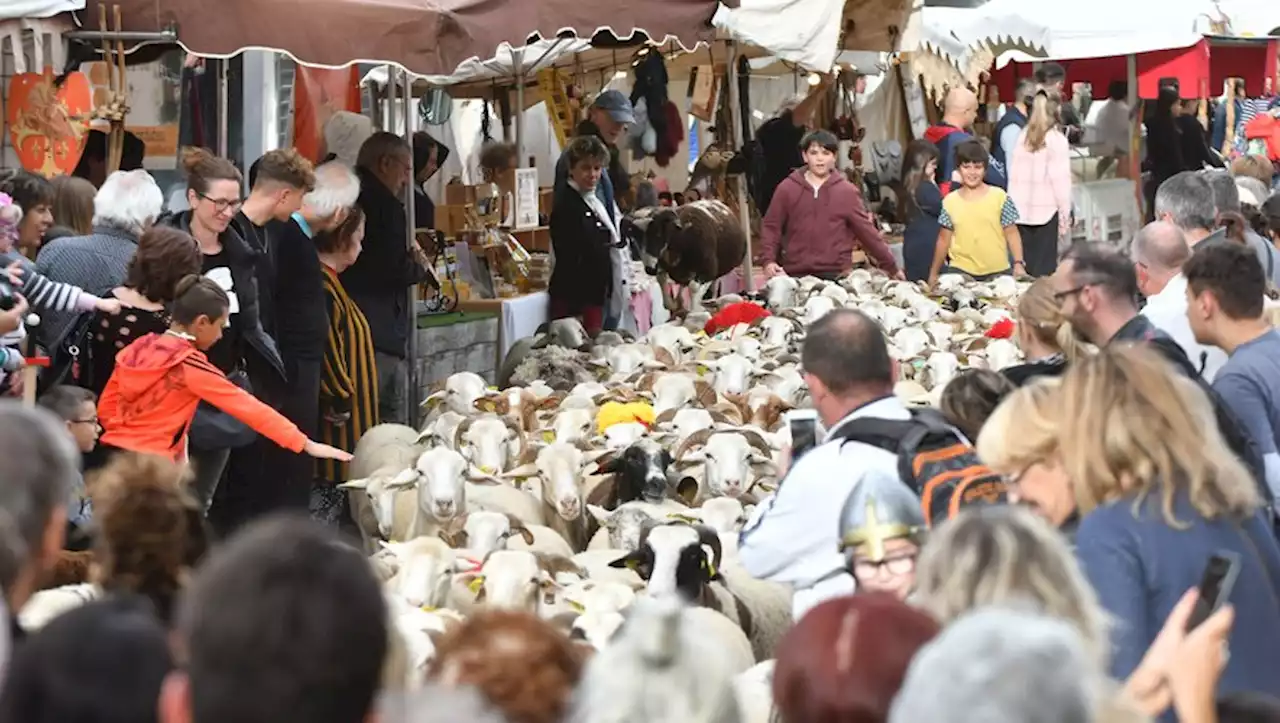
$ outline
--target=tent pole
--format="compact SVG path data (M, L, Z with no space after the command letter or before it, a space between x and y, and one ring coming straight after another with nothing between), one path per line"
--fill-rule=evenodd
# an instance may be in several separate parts
M728 57L727 80L729 84L729 98L731 118L729 133L725 137L732 147L741 148L745 143L745 138L741 138L743 125L742 110L739 96L737 50L737 41L728 41ZM745 175L740 175L737 180L737 199L740 223L744 231L746 242L746 253L743 260L744 288L749 293L755 291L753 260L753 248L750 219L750 209Z
M418 340L417 329L418 289L417 285L411 285L407 290L408 360L406 365L404 407L407 411L410 425L417 428L419 419L420 406L417 394L418 386ZM415 189L418 183L415 177L405 188L406 244L411 251L417 242L416 238ZM405 138L409 141L412 155L412 77L408 71L404 69L400 78L403 92L402 104ZM415 254L410 258L418 258Z
M218 59L216 63L216 80L217 96L216 111L217 133L217 150L219 155L225 158L229 156L229 90L227 73L228 59Z
M515 108L513 112L515 131L515 144L517 156L517 168L525 168L525 159L523 146L524 134L524 124L523 120L525 80L524 59L524 49L517 51L512 49L514 75L516 79Z

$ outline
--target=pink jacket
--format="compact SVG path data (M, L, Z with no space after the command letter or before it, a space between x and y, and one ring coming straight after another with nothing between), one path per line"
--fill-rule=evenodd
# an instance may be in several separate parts
M820 188L814 189L804 177L804 169L798 169L779 184L762 224L761 237L761 253L764 263L779 263L790 276L801 276L811 274L842 274L852 269L852 251L859 245L885 273L892 275L898 271L893 255L877 229L869 219L858 189L838 172L833 172Z
M1035 152L1030 151L1025 143L1026 133L1025 128L1015 146L1008 168L1008 193L1019 213L1019 224L1036 226L1048 223L1056 212L1061 226L1069 222L1072 206L1070 157L1068 140L1061 131L1054 129L1047 134L1045 147Z

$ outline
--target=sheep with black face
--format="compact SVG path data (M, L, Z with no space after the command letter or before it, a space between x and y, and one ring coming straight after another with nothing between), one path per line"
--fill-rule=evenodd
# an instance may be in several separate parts
M676 302L667 294L666 279L690 286L695 306L709 285L741 264L746 254L747 240L739 221L725 204L716 200L701 200L674 208L662 207L641 209L623 219L621 226L624 236L639 242L646 272L657 278L663 289L664 303L668 309L676 310Z
M651 525L642 530L637 548L614 561L611 567L632 569L646 582L648 594L656 597L676 595L693 604L718 611L739 625L750 640L758 661L771 658L778 643L791 624L791 591L786 586L754 579L734 565L724 563L719 535L709 527L678 522Z

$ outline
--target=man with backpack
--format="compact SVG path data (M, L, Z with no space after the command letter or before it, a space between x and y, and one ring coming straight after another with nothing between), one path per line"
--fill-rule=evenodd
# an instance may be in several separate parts
M824 442L795 460L775 495L761 503L740 536L739 560L746 571L755 577L793 586L793 616L798 620L808 609L828 599L851 593L855 585L840 551L840 512L845 501L859 484L897 480L923 498L924 519L939 522L964 504L1003 500L1005 487L998 477L979 464L970 444L938 415L910 410L892 393L897 371L878 323L857 310L839 308L810 326L802 352L802 364L814 407L827 433ZM922 463L921 453L927 451L934 462Z

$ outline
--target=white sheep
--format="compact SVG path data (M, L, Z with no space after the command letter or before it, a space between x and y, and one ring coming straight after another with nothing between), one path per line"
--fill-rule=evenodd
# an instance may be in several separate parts
M684 475L692 477L698 484L698 501L720 496L740 497L748 493L763 474L771 474L774 470L773 449L757 430L712 431L708 430L693 435L685 440L676 454L676 463Z
M638 590L645 588L645 583L634 570L622 568L616 568L609 566L619 556L619 549L590 549L574 554L571 559L583 570L589 580L621 584Z
M451 533L442 532L438 535L456 549L461 550L478 559L482 559L490 553L501 549L526 550L569 557L573 555L573 549L565 539L550 527L526 523L512 515L484 510L468 512L461 529Z
M398 491L402 482L407 481L418 458L424 450L418 443L419 433L411 427L395 424L380 424L366 431L353 450L353 459L348 468L348 482L338 485L349 492L348 497L352 517L361 533L366 554L373 554L377 549L375 539L389 539L394 524L396 497L412 498L411 493Z
M539 436L543 442L573 443L582 440L589 439L595 426L596 416L594 405L590 408L562 408L555 416L550 428L541 432Z
M446 448L438 447L426 451L419 455L412 468L403 471L389 481L376 477L348 481L339 487L350 490L363 490L367 495L377 518L379 530L385 540L410 539L424 535L433 535L466 511L466 477L485 477L470 470L466 461L460 453ZM400 490L416 489L413 501L413 509L406 526L403 521L408 508L397 495Z
M463 421L456 429L454 448L485 474L495 475L508 468L517 460L523 450L524 440L522 430L512 420L490 413Z
M544 515L548 525L568 541L575 551L585 550L589 540L588 519L585 514L585 476L594 472L596 465L588 460L584 452L571 444L556 442L540 449L533 463L523 465L504 474L504 478L517 479L537 478L541 491L540 496L547 508Z
M485 560L478 571L459 574L455 580L474 592L473 605L528 611L548 619L564 607L559 597L561 586L556 580L557 572L568 571L581 577L582 570L570 560L526 551L501 550L491 553Z
M799 281L791 276L781 275L770 278L764 285L764 293L767 306L772 311L777 312L795 306L798 300Z
M395 574L386 584L387 589L399 595L413 607L441 607L446 604L457 555L444 541L430 537L420 537L399 543L380 541L381 548L396 559L397 569Z
M755 362L737 353L732 353L715 360L707 360L700 363L715 372L713 384L715 391L722 395L735 394L741 394L746 391L755 368Z
M636 720L651 723L720 723L737 720L736 699L733 693L734 662L724 655L719 638L707 636L685 606L677 601L641 599L631 606L627 619L616 636L591 659L576 691L566 723L629 723Z
M471 372L459 372L449 376L445 381L444 388L430 395L422 402L422 406L430 411L429 419L433 419L437 414L446 409L465 416L473 413L476 400L486 395L488 388L487 382L478 374Z

